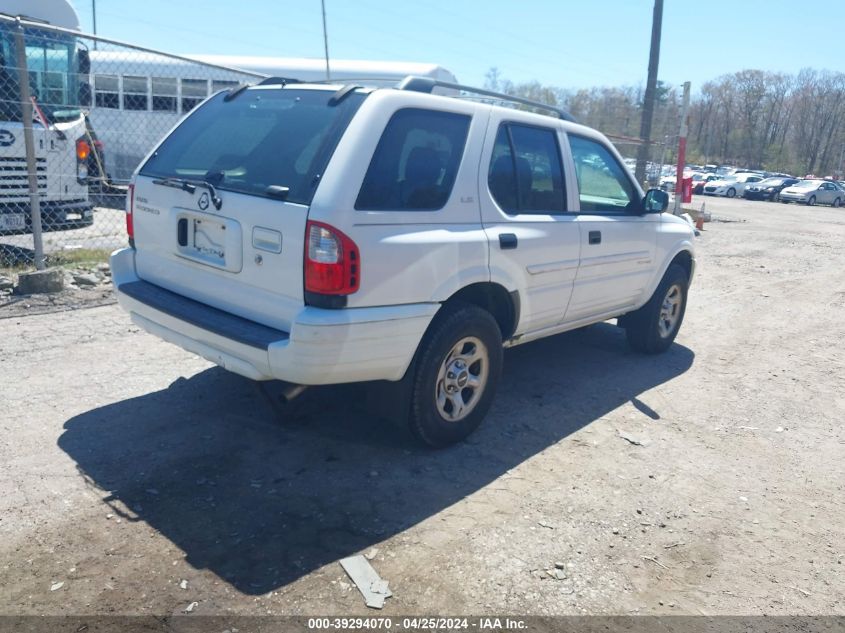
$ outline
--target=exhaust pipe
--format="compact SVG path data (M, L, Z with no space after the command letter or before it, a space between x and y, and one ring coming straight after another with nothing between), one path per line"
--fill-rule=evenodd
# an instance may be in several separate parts
M285 404L289 403L308 389L308 386L299 384L285 383L281 390L280 396L280 400Z

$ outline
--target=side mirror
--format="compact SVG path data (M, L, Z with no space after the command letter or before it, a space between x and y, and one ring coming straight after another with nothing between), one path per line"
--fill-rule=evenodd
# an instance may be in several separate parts
M667 209L669 201L669 194L663 190L657 189L649 189L643 199L642 208L644 213L662 213Z
M90 58L88 50L82 49L78 51L78 74L86 75L90 73L91 65Z
M80 83L78 91L78 99L80 107L90 107L92 104L92 92L90 84L86 83Z

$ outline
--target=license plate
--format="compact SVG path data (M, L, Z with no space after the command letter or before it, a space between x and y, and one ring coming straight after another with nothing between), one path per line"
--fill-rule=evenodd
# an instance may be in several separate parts
M205 258L218 261L221 263L225 262L225 249L226 233L225 224L207 219L195 219L193 221L193 227L191 244L196 253Z
M21 230L25 228L25 214L0 214L0 230Z

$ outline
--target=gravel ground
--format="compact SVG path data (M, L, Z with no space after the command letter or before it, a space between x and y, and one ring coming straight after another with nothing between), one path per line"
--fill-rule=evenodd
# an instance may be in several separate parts
M845 304L845 210L708 199L714 218L698 242L698 268L684 325L676 344L662 357L642 357L627 350L622 331L606 323L506 351L504 377L491 415L470 441L443 451L425 451L367 412L361 386L314 389L288 407L276 407L256 386L137 330L115 304L29 316L16 303L0 309L0 402L0 614L181 614L193 604L191 614L644 614L845 615L845 431L845 368L841 311ZM382 612L369 610L336 561L358 552L366 554L394 593Z

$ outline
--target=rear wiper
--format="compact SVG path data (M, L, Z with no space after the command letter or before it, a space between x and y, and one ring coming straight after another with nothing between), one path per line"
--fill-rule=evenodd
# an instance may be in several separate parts
M204 188L210 192L211 201L214 205L215 209L220 210L222 206L222 200L217 193L216 188L211 183L200 180L183 179L170 177L153 180L154 184L177 188L192 194L195 192L197 187Z
M172 187L183 190L192 194L196 191L196 186L190 183L186 180L168 177L166 178L157 179L153 180L153 184Z

